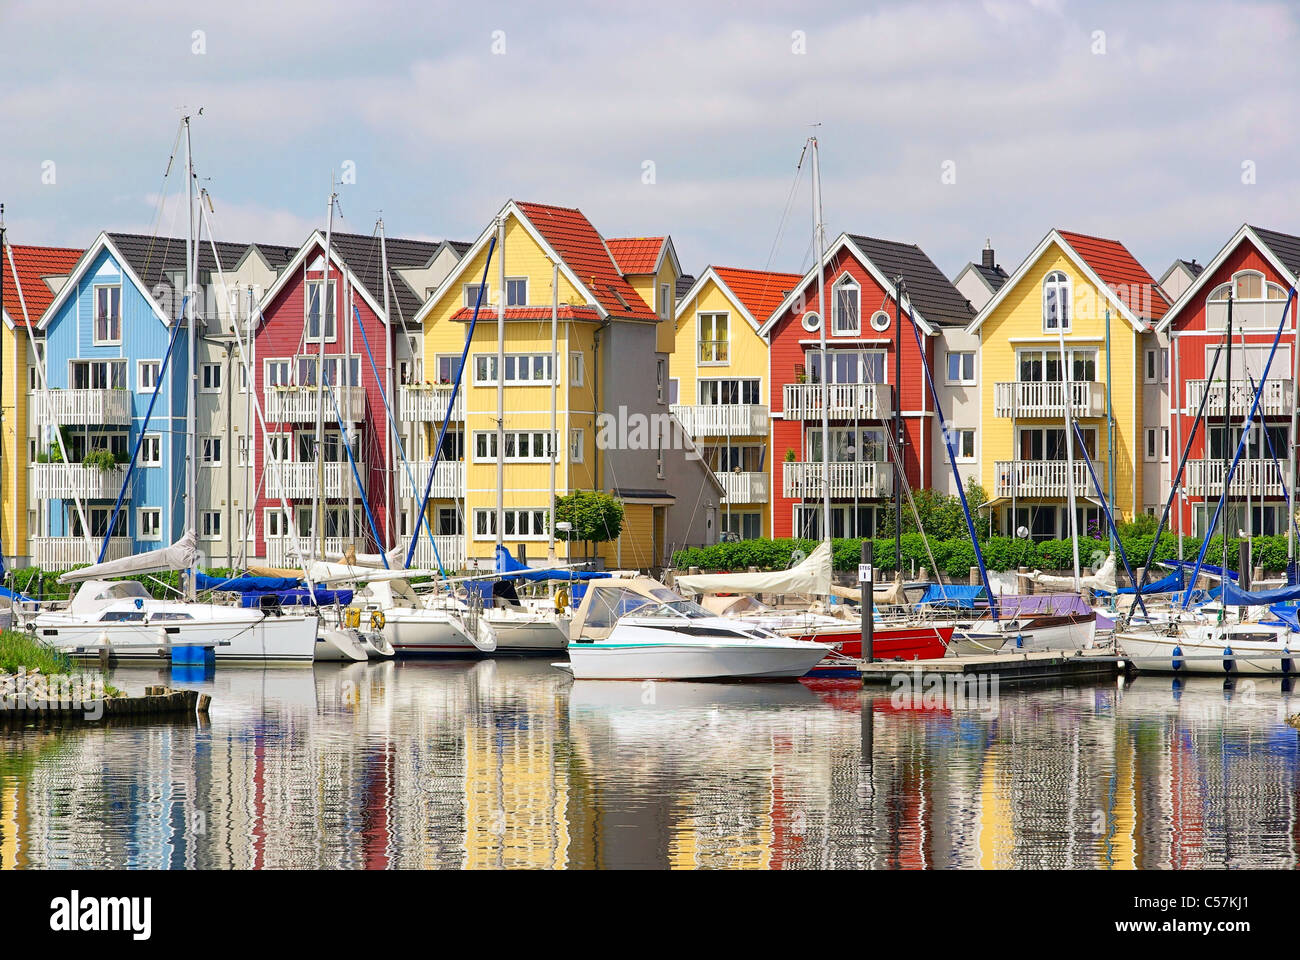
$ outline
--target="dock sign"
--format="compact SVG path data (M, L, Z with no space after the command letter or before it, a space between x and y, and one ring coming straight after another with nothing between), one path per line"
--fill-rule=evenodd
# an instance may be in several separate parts
M859 583L873 583L873 564L867 563L860 563L858 566L858 579Z

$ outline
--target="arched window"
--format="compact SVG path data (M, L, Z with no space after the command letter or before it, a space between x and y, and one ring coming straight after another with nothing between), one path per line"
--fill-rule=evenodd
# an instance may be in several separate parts
M860 335L860 287L852 277L845 273L836 283L833 290L833 319L832 332L836 334L856 336Z
M1071 318L1071 284L1067 275L1060 271L1053 271L1043 279L1043 331L1069 330Z
M1266 281L1262 273L1251 270L1243 270L1233 275L1231 281L1220 284L1211 291L1207 298L1211 302L1226 302L1231 291L1234 300L1275 301L1286 301L1287 291L1278 284Z

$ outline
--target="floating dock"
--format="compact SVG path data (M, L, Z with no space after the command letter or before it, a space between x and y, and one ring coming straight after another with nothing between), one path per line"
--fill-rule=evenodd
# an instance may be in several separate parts
M1000 684L1110 680L1132 668L1128 659L1108 650L1083 650L1079 651L1033 651L1018 653L996 653L978 656L949 657L927 660L860 661L858 667L863 684L890 684L900 675L925 677L938 676L951 678L996 675Z

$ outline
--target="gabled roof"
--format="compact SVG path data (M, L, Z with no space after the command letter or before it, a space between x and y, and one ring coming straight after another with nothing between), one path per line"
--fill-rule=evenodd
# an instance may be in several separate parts
M606 243L581 211L571 208L508 200L452 270L424 302L415 319L421 322L434 305L459 281L479 252L486 249L496 235L498 221L513 216L524 227L552 261L558 264L565 276L596 308L602 320L609 317L658 322L658 317L631 286L617 267ZM477 282L479 277L465 278Z
M992 267L986 267L981 263L977 264L972 262L970 266L984 281L992 292L996 292L1009 278L1009 274L999 265Z
M666 237L653 237L651 238L609 238L606 242L615 263L624 275L651 274L656 273Z
M389 237L384 242L390 277L390 311L395 319L402 321L415 316L423 301L423 297L411 287L395 269L427 266L442 248L443 243ZM330 238L332 248L336 249L356 282L367 290L374 303L383 304L383 287L381 280L382 254L380 238L376 235L333 233Z
M850 252L891 299L898 299L894 280L900 276L905 280L904 302L911 305L916 323L924 334L934 335L938 326L967 324L974 313L969 303L917 245L844 233L827 249L823 263L813 266L767 318L758 333L767 336L776 323L790 308L803 290L815 283L820 272L844 250Z
M599 323L601 317L597 307L587 305L559 304L555 316L560 320L581 320ZM549 321L552 317L552 308L548 306L518 306L505 308L505 319L509 321L514 320ZM451 315L450 320L467 321L473 319L474 307L464 306ZM480 309L480 319L494 319L498 314L497 309L485 303Z
M690 290L696 281L696 276L688 274L680 274L677 279L675 293L676 299L680 301Z
M1168 277L1177 269L1181 268L1193 278L1198 277L1205 267L1194 260L1189 260L1181 258L1176 258L1159 279L1160 284L1163 286Z
M1227 258L1241 243L1249 240L1289 285L1295 285L1300 277L1300 237L1250 225L1243 224L1208 264L1201 268L1195 279L1167 311L1156 329L1163 332L1169 328L1178 314L1196 297Z
M802 278L801 274L795 274L717 266L710 265L678 299L677 318L687 312L688 305L697 292L711 279L740 308L742 315L757 333L780 303L799 283Z
M966 328L967 332L975 332L1053 244L1057 245L1076 267L1139 333L1168 312L1169 302L1157 283L1120 242L1079 233L1052 229L1035 247ZM1140 296L1141 290L1150 290L1150 297Z
M84 251L72 248L12 245L6 244L0 266L3 271L3 318L9 326L35 324L54 299L54 292L45 281L45 277L64 277L71 273ZM12 252L12 267L9 259Z

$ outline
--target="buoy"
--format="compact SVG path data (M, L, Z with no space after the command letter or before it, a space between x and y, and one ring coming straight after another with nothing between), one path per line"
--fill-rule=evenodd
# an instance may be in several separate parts
M1184 663L1182 659L1183 653L1180 646L1176 645L1172 652L1172 669L1176 672L1182 669L1184 665Z
M1235 667L1234 661L1231 659L1233 654L1230 645L1224 648L1224 667L1225 673L1231 674L1234 671Z

